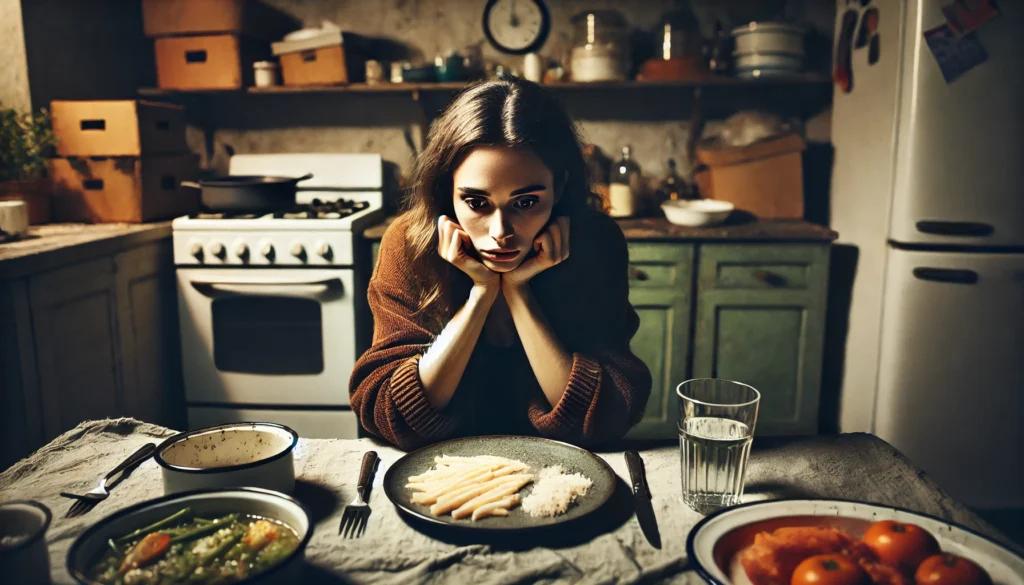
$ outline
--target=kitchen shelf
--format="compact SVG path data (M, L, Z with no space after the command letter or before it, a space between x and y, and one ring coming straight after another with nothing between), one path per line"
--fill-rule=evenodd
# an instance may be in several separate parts
M818 74L803 74L795 76L776 77L754 80L723 76L691 81L622 81L586 83L580 82L553 83L544 86L555 91L572 90L634 90L657 89L692 89L708 87L759 87L805 85L826 85L831 83L830 77ZM140 88L139 95L146 96L204 95L243 94L291 94L358 93L383 93L456 92L468 86L467 82L436 82L432 83L382 83L370 85L364 83L330 86L277 86L265 88L251 87L244 90L196 91L184 91L155 88Z

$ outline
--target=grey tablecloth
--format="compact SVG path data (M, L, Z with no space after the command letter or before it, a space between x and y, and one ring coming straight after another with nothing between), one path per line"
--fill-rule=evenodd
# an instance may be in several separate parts
M700 577L687 569L684 546L689 529L702 517L681 502L678 449L671 447L642 451L663 544L659 551L647 543L630 511L626 484L597 522L537 539L483 543L420 530L404 522L379 488L371 496L372 515L364 538L344 541L337 536L342 507L352 499L361 456L369 449L376 449L383 460L375 480L378 488L385 469L403 453L370 440L301 440L296 454L297 497L309 504L319 519L307 552L309 580L332 583L461 583L501 585L562 582L595 584L656 583L701 583ZM903 507L949 519L1004 541L1004 537L935 485L889 445L869 434L778 440L754 448L748 473L747 500L787 496L837 497ZM0 474L0 500L35 499L49 506L55 516L47 535L54 583L72 583L63 563L70 544L88 525L116 510L162 494L159 467L150 459L115 489L113 495L86 516L70 520L61 518L70 504L58 495L58 491L87 491L99 477L141 444L170 435L171 430L130 419L85 422ZM622 452L601 453L625 484L629 481Z

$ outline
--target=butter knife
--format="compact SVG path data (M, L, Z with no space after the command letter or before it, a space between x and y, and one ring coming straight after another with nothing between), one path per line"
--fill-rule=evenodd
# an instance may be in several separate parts
M644 463L639 453L635 450L625 451L625 458L632 485L634 505L636 516L642 531L650 545L657 549L661 549L661 539L651 501L652 498L646 478Z

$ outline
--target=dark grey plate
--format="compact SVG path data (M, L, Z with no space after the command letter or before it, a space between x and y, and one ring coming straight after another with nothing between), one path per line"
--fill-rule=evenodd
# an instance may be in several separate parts
M408 454L394 463L385 475L383 483L385 494L400 511L434 524L491 532L504 532L545 527L578 519L600 508L614 494L617 477L604 460L588 451L565 443L536 437L499 435L457 439L431 445ZM518 460L530 465L534 473L547 466L559 464L569 473L580 473L592 480L593 484L585 497L577 499L564 514L558 516L535 518L524 512L520 506L513 508L507 517L487 517L474 522L470 519L455 520L449 515L437 517L429 513L429 506L412 503L409 499L414 492L405 487L409 476L420 474L435 466L434 457L442 455L465 456L484 455L499 456ZM529 495L532 489L532 483L519 492L523 496Z

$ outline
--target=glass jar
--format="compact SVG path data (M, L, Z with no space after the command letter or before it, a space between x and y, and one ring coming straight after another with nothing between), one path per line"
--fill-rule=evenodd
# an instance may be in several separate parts
M699 24L691 11L683 9L668 12L663 15L656 35L660 48L659 55L662 60L697 58L702 58L702 39Z
M587 82L626 80L629 61L628 27L625 19L619 12L612 10L595 10L580 13L570 18L574 31L574 42L569 56L572 81Z

